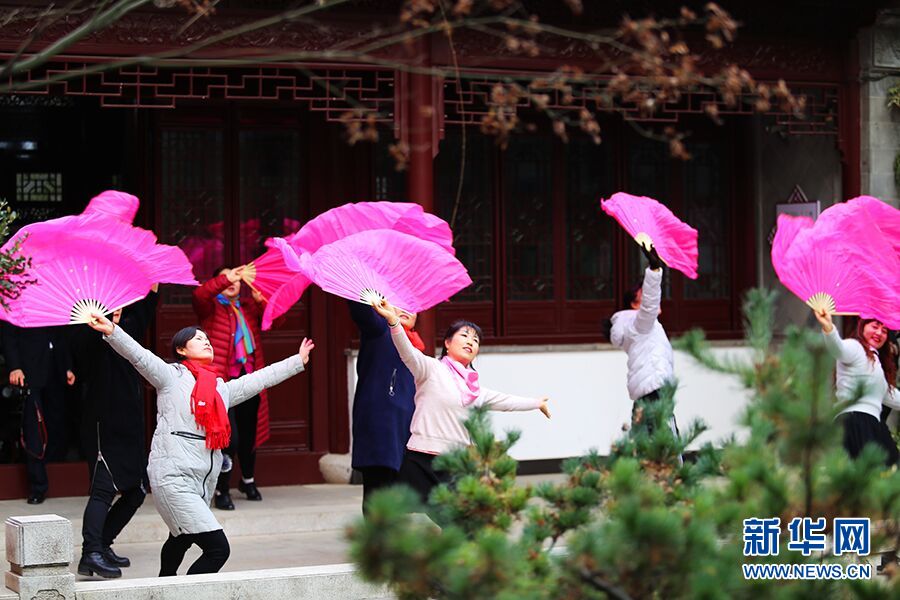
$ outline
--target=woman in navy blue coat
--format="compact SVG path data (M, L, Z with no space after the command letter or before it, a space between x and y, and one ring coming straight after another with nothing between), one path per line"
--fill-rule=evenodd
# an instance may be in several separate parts
M415 384L412 375L401 360L393 343L386 321L377 314L372 307L350 301L350 314L360 330L360 347L357 363L357 381L352 414L352 432L353 436L352 465L363 476L363 507L364 513L371 493L380 488L392 485L395 481L402 462L410 432L410 425L414 409ZM413 329L417 315L397 310L398 316L413 343L421 352L425 346Z

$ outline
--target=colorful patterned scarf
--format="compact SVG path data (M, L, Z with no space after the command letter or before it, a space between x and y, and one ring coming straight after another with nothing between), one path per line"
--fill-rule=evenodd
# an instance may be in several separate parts
M220 304L231 307L235 314L237 324L234 341L235 345L235 361L240 364L245 364L249 355L253 353L255 347L253 337L240 307L240 302L238 298L232 302L220 293L216 298Z

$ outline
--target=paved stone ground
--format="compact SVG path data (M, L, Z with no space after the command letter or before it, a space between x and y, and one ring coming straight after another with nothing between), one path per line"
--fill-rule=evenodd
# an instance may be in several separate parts
M223 571L234 571L344 563L348 562L343 534L344 526L360 515L361 486L323 484L315 485L261 488L264 500L260 502L248 502L242 494L234 493L236 511L213 510L229 537L231 555ZM123 578L156 577L159 566L159 551L168 531L156 511L150 495L116 542L115 549L119 554L131 558L133 567L123 569ZM32 506L21 500L0 501L0 518L39 514L58 514L73 522L73 537L77 545L73 553L72 572L76 571L80 552L82 512L86 501L84 497L48 498L42 505ZM194 546L188 553L180 573L184 573L199 554L199 549ZM0 552L0 564L5 564L5 547Z
M261 536L230 536L231 556L222 571L227 572L302 566L309 566L348 563L347 546L341 530L327 530L327 531L265 535ZM130 558L133 566L122 570L124 578L156 577L158 573L161 543L157 542L116 544L116 552ZM195 545L188 552L178 574L185 574L189 566L201 553ZM80 547L74 556L77 562ZM72 571L76 570L77 564L73 562ZM79 580L90 579L78 576Z
M349 563L343 530L345 526L361 515L362 486L322 484L261 488L263 502L250 502L234 489L235 511L213 510L229 538L231 554L223 572ZM152 502L152 497L148 496L144 504L114 544L118 554L131 558L133 567L123 569L123 578L155 577L158 573L160 548L168 533ZM71 569L75 573L80 552L82 513L87 499L83 497L49 498L42 505L30 506L23 500L0 501L0 520L15 515L56 514L69 519L73 525L73 538L76 542ZM179 572L183 574L199 554L199 549L195 547L189 551ZM561 476L524 476L519 479L528 484ZM5 565L5 548L0 548L0 564Z

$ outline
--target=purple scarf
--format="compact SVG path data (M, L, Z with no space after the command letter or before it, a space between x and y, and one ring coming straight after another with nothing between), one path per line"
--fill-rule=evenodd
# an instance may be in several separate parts
M454 376L454 380L459 388L461 395L462 406L468 406L475 402L480 393L479 376L478 372L472 369L463 367L460 363L452 359L448 356L444 356L441 361L451 372Z

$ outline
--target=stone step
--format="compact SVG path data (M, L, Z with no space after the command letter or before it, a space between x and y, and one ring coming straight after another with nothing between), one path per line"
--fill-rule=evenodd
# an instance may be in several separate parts
M348 543L345 539L343 530L241 536L229 537L230 556L221 572L246 571L260 569L288 568L347 563L350 559L347 553ZM159 571L161 542L143 542L139 543L115 543L116 553L130 558L132 566L122 569L122 579L135 579L156 577ZM178 573L184 574L200 554L200 549L193 545L187 552ZM77 575L77 563L80 558L81 550L80 545L73 550L73 561L69 569L79 581L100 580Z
M340 530L361 514L362 486L328 484L285 486L261 488L263 502L250 502L235 490L233 495L236 511L212 510L230 538L247 535L287 534L334 530ZM80 544L83 512L87 498L83 497L49 498L41 505L29 505L21 500L0 501L0 513L1 517L43 514L56 514L72 521L74 538ZM162 542L168 537L168 530L156 510L150 494L146 501L116 541L116 544Z
M291 599L298 600L387 600L394 598L385 587L365 583L358 578L352 565L345 564L261 570L174 577L75 583L76 600L120 600L124 598L131 600L220 600L224 598L247 600Z

